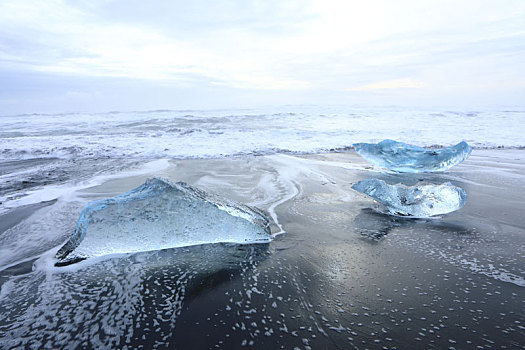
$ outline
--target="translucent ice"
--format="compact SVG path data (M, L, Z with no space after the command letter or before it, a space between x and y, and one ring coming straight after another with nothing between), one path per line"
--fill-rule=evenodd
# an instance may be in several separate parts
M454 146L438 150L427 149L391 140L384 140L376 144L370 143L358 143L354 144L356 152L368 161L373 164L399 172L407 172L412 173L445 171L465 160L470 155L472 148L464 141L461 142Z
M130 191L112 198L91 202L83 209L78 220L75 232L69 240L56 254L57 258L65 262L116 253L129 253L218 242L247 243L270 242L270 229L268 217L258 209L216 197L181 182L173 184L166 180L157 177L146 181L143 185Z
M376 179L367 179L358 182L352 186L353 189L369 196L385 206L387 214L400 216L423 217L427 217L444 214L460 209L465 205L467 198L466 192L461 188L454 186L450 183L439 185L425 184L427 185L406 186L401 184L389 185L384 181Z

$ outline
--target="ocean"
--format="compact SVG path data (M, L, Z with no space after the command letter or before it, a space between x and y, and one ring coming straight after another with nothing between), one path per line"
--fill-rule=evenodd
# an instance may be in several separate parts
M115 158L212 158L240 155L286 153L315 153L348 148L357 142L377 142L387 138L423 146L446 146L465 140L475 148L517 148L525 146L521 130L525 117L525 110L494 110L490 111L454 110L424 110L400 108L290 107L235 110L219 110L203 111L191 110L175 111L165 110L138 112L114 112L94 114L71 113L59 114L33 114L13 116L0 116L0 160L55 157L94 158L110 157Z

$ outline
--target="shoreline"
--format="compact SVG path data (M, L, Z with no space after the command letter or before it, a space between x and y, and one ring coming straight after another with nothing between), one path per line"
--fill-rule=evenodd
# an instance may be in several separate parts
M503 346L518 347L524 331L525 315L520 312L525 276L523 265L525 218L520 214L525 185L523 151L492 150L475 152L465 162L445 173L401 174L383 171L371 166L354 152L295 155L282 154L237 158L169 160L166 167L120 176L116 174L92 186L76 188L74 193L34 212L0 234L3 246L20 261L56 246L67 239L83 206L90 200L110 197L136 187L154 174L175 181L183 181L207 191L275 213L275 217L285 233L276 236L266 247L207 245L140 253L79 266L75 269L58 273L45 266L18 276L0 276L9 285L0 301L0 308L7 313L0 317L0 344L12 346L30 340L36 344L65 348L58 337L60 321L74 325L64 336L94 345L90 329L99 329L97 336L102 345L128 344L133 347L157 343L160 347L237 348L245 344L255 348L296 347L338 347L371 348ZM431 183L451 182L467 190L468 199L465 208L436 219L409 219L386 216L373 211L374 201L350 189L352 184L367 177L374 177L393 183L415 184L422 179ZM149 325L159 312L171 315L158 321L158 332L150 332L152 325L133 326L139 317ZM35 321L46 325L45 331L27 332ZM127 319L115 320L109 316L127 310ZM111 323L114 334L105 333L100 324ZM82 304L65 304L69 299L82 300ZM82 315L83 323L76 323L74 315ZM279 226L274 224L271 232L280 232ZM166 295L174 298L166 305ZM48 323L54 316L58 323ZM92 302L100 306L89 309Z
M25 197L47 191L56 187L65 188L63 192L80 190L89 186L85 183L99 183L115 177L126 177L128 173L147 173L151 171L149 167L159 163L166 162L220 160L229 160L277 156L281 155L300 158L313 158L324 155L338 159L338 155L343 155L343 163L347 154L356 155L352 147L346 147L340 150L329 150L312 153L283 152L268 154L237 154L219 157L191 158L143 158L131 159L129 163L124 162L118 167L109 169L107 173L100 175L95 174L79 182L74 179L68 179L64 185L56 185L64 180L57 178L53 178L39 182L32 183L28 182L14 192L7 192L0 196L0 205L13 201L14 206L10 206L6 209L0 207L0 215L21 205L35 204L60 197L60 193L52 193L48 195L40 196L36 195L34 200L23 199ZM473 148L474 157L478 156L482 158L500 156L509 161L515 158L519 160L525 158L525 147ZM14 170L35 168L46 162L53 160L63 161L66 159L56 158L30 158L32 159L6 160L4 161L11 164ZM347 169L358 169L349 164L357 163L361 165L358 167L378 172L402 174L370 164L359 156L357 158L351 157L354 162L348 164ZM80 159L79 162L86 161L91 162L95 159ZM11 171L5 171L2 175L9 175ZM512 162L519 166L520 162ZM0 193L6 191L0 188ZM107 157L101 160L108 161ZM77 183L73 187L71 183ZM490 155L494 152L498 154Z

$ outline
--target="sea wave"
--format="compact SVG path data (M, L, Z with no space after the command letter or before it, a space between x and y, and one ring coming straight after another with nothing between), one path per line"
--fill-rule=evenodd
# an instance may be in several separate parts
M457 111L411 110L398 108L298 107L288 107L244 110L182 111L161 110L140 112L115 112L92 114L76 113L54 114L36 114L0 117L0 160L9 160L39 158L124 158L141 159L164 158L216 158L242 155L284 153L312 153L349 150L355 142L376 142L388 138L425 147L445 147L465 139L474 149L525 148L525 144L520 131L525 117L520 110L492 111Z

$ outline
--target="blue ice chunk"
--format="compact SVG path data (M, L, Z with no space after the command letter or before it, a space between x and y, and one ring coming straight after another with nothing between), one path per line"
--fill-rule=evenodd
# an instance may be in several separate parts
M69 241L57 252L56 257L63 261L72 261L110 254L129 253L203 244L226 242L244 244L270 241L270 222L267 216L260 210L206 193L181 182L175 183L159 178L151 178L137 188L112 198L90 202L81 212L75 231Z
M461 142L454 146L437 150L428 149L387 139L376 144L372 143L358 143L354 144L355 151L372 164L399 172L415 173L424 172L435 172L447 170L465 160L471 154L472 148L464 141Z
M461 188L455 186L448 182L440 185L424 184L413 186L406 186L401 184L389 185L385 181L372 178L360 181L351 187L355 190L371 197L383 205L386 213L391 215L402 216L407 216L421 218L444 214L452 212L461 208L466 204L467 196L466 192Z

